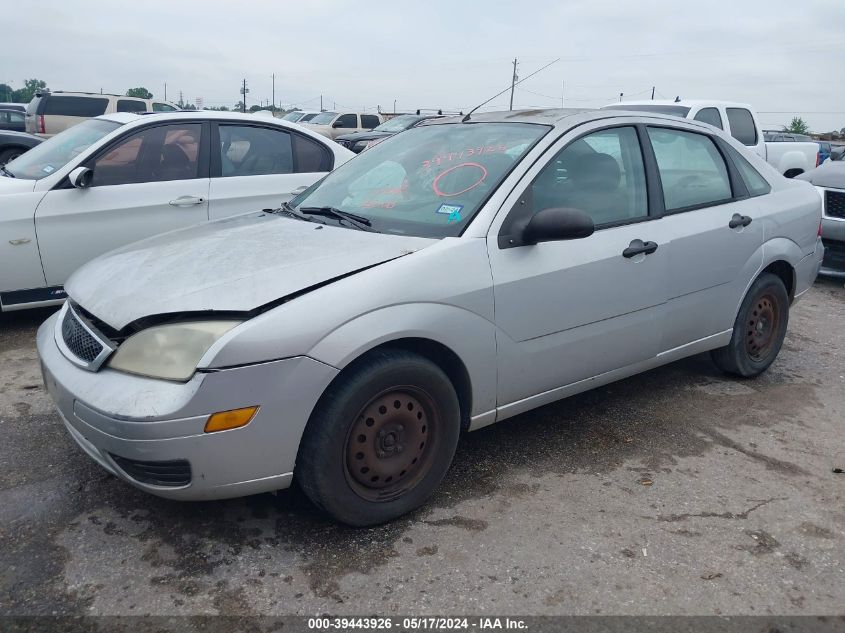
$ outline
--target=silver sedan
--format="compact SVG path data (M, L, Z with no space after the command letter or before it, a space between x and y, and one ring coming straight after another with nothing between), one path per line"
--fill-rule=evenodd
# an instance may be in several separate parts
M476 114L435 121L382 142L335 171L283 207L171 233L115 251L83 266L66 285L70 300L38 330L38 345L46 385L70 434L90 457L121 479L148 492L175 499L218 499L282 489L296 479L313 502L338 520L357 526L384 522L422 505L446 474L462 431L471 431L565 397L706 350L722 370L747 378L765 371L776 358L786 332L790 304L811 287L822 259L820 197L809 183L787 180L742 146L711 126L656 114L609 111L549 110Z

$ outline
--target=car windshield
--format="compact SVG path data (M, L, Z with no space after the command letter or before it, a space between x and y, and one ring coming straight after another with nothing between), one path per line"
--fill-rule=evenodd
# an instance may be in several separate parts
M303 114L299 111L294 111L296 112L291 112L284 116L283 119L284 120L295 122L302 118Z
M86 150L92 145L122 125L123 124L112 121L97 119L90 119L72 127L56 135L31 149L6 165L6 170L18 178L36 180L46 177L65 166L68 162Z
M327 125L331 123L333 119L338 115L334 112L324 112L315 116L309 120L309 123L317 125Z
M364 217L371 222L373 229L383 232L424 237L444 237L460 235L483 203L531 147L552 128L543 125L511 123L453 123L413 128L378 144L342 166L293 200L291 204L306 214L308 209L329 207Z
M407 129L416 122L420 120L420 117L415 115L400 115L389 120L379 125L372 131L389 132L400 132Z

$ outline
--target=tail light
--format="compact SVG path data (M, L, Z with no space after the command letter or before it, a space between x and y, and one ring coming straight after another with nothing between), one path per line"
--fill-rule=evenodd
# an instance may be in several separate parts
M45 118L44 115L38 115L38 122L39 132L42 134L46 134Z
M821 159L821 152L817 152L816 159L816 165L814 166L818 167L820 165Z
M822 236L822 230L823 220L820 220L819 226L818 228L817 237L821 238Z

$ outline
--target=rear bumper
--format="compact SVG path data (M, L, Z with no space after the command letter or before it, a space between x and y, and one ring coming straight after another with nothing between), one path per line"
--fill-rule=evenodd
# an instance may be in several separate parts
M54 337L56 314L40 327L37 340L45 385L69 433L86 454L112 474L147 492L172 499L199 500L235 497L286 488L291 482L300 438L316 401L338 370L305 356L195 375L188 383L176 383L129 375L106 368L94 373L76 366L62 354ZM128 463L141 463L141 469L163 469L167 463L189 463L189 483L178 485L155 485L139 480L138 469L127 468ZM203 433L209 414L247 406L261 407L253 420L243 427L227 431Z

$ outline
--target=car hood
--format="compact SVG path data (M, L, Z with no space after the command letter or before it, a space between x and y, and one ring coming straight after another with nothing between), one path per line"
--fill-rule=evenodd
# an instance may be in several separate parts
M159 235L106 254L84 265L71 276L65 287L71 299L113 328L119 330L140 318L154 315L210 311L247 312L352 273L411 253L436 242L432 239L374 233L303 221L266 213L254 213Z
M366 132L361 132L346 134L339 136L334 140L339 141L344 141L355 142L365 140L369 140L391 136L395 134L395 132L374 131L364 131Z
M834 161L823 165L815 169L798 176L795 178L808 181L814 185L820 187L845 189L845 162L839 161Z
M37 181L28 179L15 178L4 176L0 172L0 195L9 194L26 193L34 191L34 188Z

